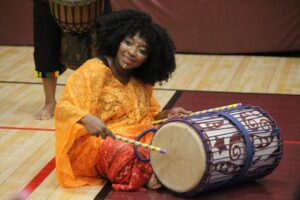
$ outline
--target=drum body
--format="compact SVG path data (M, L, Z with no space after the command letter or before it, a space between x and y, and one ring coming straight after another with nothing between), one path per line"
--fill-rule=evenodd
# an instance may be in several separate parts
M152 141L152 145L166 149L168 153L162 154L152 151L150 152L150 161L153 168L154 172L162 184L174 192L186 195L193 195L203 191L221 186L263 177L271 173L278 165L281 159L282 153L282 140L280 136L280 132L274 121L268 114L257 107L249 106L242 106L226 111L209 113L199 116L195 116L176 118L171 119L167 121L158 128Z
M57 22L60 26L62 30L71 33L80 33L87 32L94 24L98 16L102 14L104 10L104 0L50 0L51 11Z
M97 42L95 29L91 28L89 32L87 32L79 34L71 34L66 32L62 32L61 37L60 62L66 67L70 69L75 70L79 67L86 61L91 58L96 57L98 56L97 51Z

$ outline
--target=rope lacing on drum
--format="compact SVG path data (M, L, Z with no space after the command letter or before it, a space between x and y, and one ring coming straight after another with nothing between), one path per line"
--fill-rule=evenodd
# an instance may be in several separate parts
M227 119L234 125L235 125L238 130L239 130L245 141L246 145L246 154L245 163L239 175L239 177L243 177L247 172L251 165L255 151L252 143L250 139L248 131L245 128L236 118L228 113L222 111L218 111L217 114L221 115Z

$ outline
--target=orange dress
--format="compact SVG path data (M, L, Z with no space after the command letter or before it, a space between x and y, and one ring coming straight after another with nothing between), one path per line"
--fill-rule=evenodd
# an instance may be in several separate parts
M151 123L160 110L160 106L153 96L153 86L145 84L131 77L127 85L124 85L115 79L109 68L100 60L96 58L89 60L85 63L70 76L65 87L62 95L56 106L55 115L56 145L56 174L59 184L64 187L76 187L86 185L91 185L100 184L102 180L99 177L95 169L97 155L99 146L103 141L100 137L96 137L89 134L83 125L77 122L88 113L101 118L110 130L116 134L133 139L145 129L152 127ZM149 143L152 138L151 134L143 138L142 142Z

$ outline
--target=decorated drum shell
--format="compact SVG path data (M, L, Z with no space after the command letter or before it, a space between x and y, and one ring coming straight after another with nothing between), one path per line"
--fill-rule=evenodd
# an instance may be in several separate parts
M226 111L216 112L212 112L201 115L175 118L168 120L159 127L152 141L152 145L161 147L167 150L167 154L160 154L156 152L150 152L150 161L154 171L160 181L164 186L177 193L185 195L193 195L203 191L221 186L254 179L261 178L271 173L278 165L281 159L283 145L280 131L275 122L270 115L258 107L250 106L241 106Z

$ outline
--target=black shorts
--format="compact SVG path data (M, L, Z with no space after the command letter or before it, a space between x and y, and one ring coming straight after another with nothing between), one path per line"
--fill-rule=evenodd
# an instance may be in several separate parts
M34 0L33 14L34 36L34 52L35 72L35 76L45 78L52 77L56 77L63 73L66 69L60 61L61 36L61 31L59 26L56 22L54 17L51 13L50 6L47 0Z

